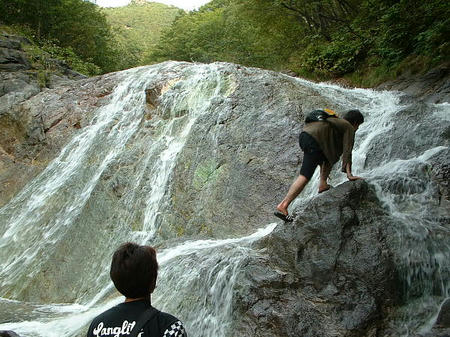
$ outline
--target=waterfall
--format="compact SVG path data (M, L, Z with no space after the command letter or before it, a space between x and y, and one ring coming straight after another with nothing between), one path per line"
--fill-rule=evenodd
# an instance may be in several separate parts
M159 243L160 214L178 157L187 141L194 125L205 114L212 113L214 102L229 97L238 86L227 83L229 74L222 72L216 64L208 65L165 63L121 72L119 83L111 95L112 100L94 112L92 119L63 149L58 157L0 211L0 330L15 330L20 336L71 337L82 336L93 317L123 300L115 291L108 275L111 252L123 241L136 241L143 244ZM393 129L392 120L407 106L401 103L399 94L361 89L346 89L327 84L316 84L301 80L294 80L295 85L308 87L333 101L340 110L356 108L364 112L366 121L356 134L353 168L354 175L360 175L376 187L378 196L385 204L393 219L392 225L400 247L398 262L403 272L405 301L409 299L396 331L400 337L427 328L441 301L449 295L450 247L448 243L448 229L437 221L433 213L435 188L429 180L429 158L448 148L439 146L416 152L404 158L369 161L375 140L388 135ZM264 258L264 252L256 249L254 243L270 233L277 224L261 224L260 229L251 235L220 240L191 240L163 245L158 254L160 269L157 287L153 299L155 306L182 318L190 335L196 337L229 336L234 291L238 272L249 258ZM99 223L100 229L87 233L103 243L88 252L79 252L97 257L83 266L84 273L72 275L67 286L81 289L72 293L73 303L59 303L39 304L9 298L19 298L34 281L53 260L64 265L64 257L52 255L52 245L58 246L58 253L64 253L58 245L62 241L73 241L74 255L78 247L79 233L93 227L90 221ZM95 197L102 179L117 178L118 193L122 194L121 207L106 210L105 219L88 220L89 208L97 206ZM149 119L145 101L145 89L160 81L164 69L175 70L182 75L167 80L156 112ZM293 207L297 209L317 194L317 173ZM443 104L428 106L438 120L448 118L450 105ZM331 176L331 185L338 185L346 179L334 169ZM122 192L120 177L125 172L131 176ZM124 158L126 164L119 164L118 158Z
M67 145L52 163L11 201L0 210L1 223L7 225L0 228L4 231L0 240L0 279L3 287L11 287L22 282L24 274L31 279L40 269L40 264L46 260L49 245L54 244L64 236L64 232L75 222L104 170L120 155L126 143L137 130L143 102L142 92L145 87L145 78L151 75L152 69L143 73L134 68L116 89L114 97L110 104L99 109L90 124Z

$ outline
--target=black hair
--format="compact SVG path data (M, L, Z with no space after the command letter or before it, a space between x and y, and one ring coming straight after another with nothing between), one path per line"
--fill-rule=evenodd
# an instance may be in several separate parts
M364 117L360 111L358 110L349 110L344 114L343 118L349 122L353 125L358 125L363 123L364 121Z
M128 298L137 298L149 296L155 288L158 268L155 249L150 246L143 246L129 242L120 246L113 255L110 272L110 276L117 290L123 295Z

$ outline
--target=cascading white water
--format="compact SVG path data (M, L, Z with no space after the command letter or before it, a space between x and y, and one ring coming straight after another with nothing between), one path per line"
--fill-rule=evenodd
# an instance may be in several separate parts
M18 284L21 276L26 274L30 277L39 270L40 264L45 261L48 245L56 242L63 236L64 232L73 223L85 204L102 173L121 152L129 139L135 133L140 122L144 97L142 93L145 87L145 79L152 74L153 68L143 73L134 68L117 88L112 103L99 109L92 122L65 147L57 158L35 179L10 202L0 210L1 223L7 225L1 227L4 231L0 240L0 278L2 286Z
M145 89L158 75L158 66L138 68L121 73L123 80L113 93L111 102L97 111L91 123L67 145L56 159L9 203L0 210L0 222L6 226L0 227L0 286L10 297L21 289L16 284L33 278L47 259L49 243L57 243L71 227L77 226L77 218L95 189L97 182L115 163L116 158L126 155L128 146L138 138L139 128L143 124L155 130L153 134L144 136L143 154L133 162L135 174L123 198L124 209L117 210L123 223L133 223L136 216L135 206L139 201L143 208L140 225L108 239L110 244L115 246L127 240L149 243L158 235L159 225L158 216L177 157L184 145L197 118L208 112L212 101L231 94L229 87L224 89L224 77L214 65L192 65L183 70L183 77L170 82L166 91L162 93L159 110L166 118L145 121ZM403 245L401 265L405 266L406 287L428 286L432 288L421 297L421 302L435 309L438 301L449 294L450 246L445 242L449 231L427 217L427 203L434 202L428 197L431 186L427 183L427 177L419 174L432 154L442 151L445 147L437 147L407 159L381 162L374 166L365 167L372 140L381 134L389 133L395 114L403 108L396 94L359 89L348 90L336 86L298 81L332 100L340 110L358 108L366 114L366 121L357 133L353 172L376 186L380 198L390 208L399 238ZM182 318L192 337L227 336L231 317L233 291L238 271L247 258L264 254L253 249L251 244L272 231L276 224L271 224L252 235L228 240L190 241L159 251L158 258L161 266L157 291L153 298L155 305ZM95 289L94 296L81 296L72 304L57 304L39 305L0 298L0 317L9 310L14 313L0 325L0 330L14 330L22 336L71 337L82 336L89 321L105 309L121 301L108 280L109 255L103 257L97 275L91 275L83 281ZM316 195L317 183L311 183L296 203L304 203ZM423 325L424 320L416 320L410 324L403 318L399 335L408 336L408 329L418 329L416 321ZM449 105L434 106L437 118L446 118ZM332 184L337 185L346 179L335 170L332 175ZM401 193L393 187L400 181L410 190ZM442 233L442 239L431 233Z

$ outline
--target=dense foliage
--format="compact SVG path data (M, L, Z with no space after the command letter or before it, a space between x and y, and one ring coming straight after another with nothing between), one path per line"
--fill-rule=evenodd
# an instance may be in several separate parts
M293 17L284 16L285 10L266 1L250 0L248 2L229 0L214 0L196 12L184 13L177 18L171 28L164 33L156 52L152 56L159 61L166 59L206 62L219 61L233 62L251 66L276 69L286 61L292 52L290 48L300 48L302 44L298 37L302 32L302 27L298 25Z
M10 25L19 25L40 43L42 48L52 56L68 60L71 66L87 75L123 69L170 59L203 62L224 61L277 70L292 71L305 77L326 79L345 76L358 85L373 85L388 78L403 70L420 71L450 60L450 1L437 0L213 0L198 11L187 12L163 5L136 0L129 6L111 9L102 9L88 1L80 0L9 0L0 2L0 21Z
M117 42L116 47L120 55L119 68L124 69L146 64L145 60L152 51L160 38L162 30L170 27L175 18L182 10L172 6L168 6L159 3L133 2L129 5L124 7L112 8L104 8L103 11L106 15L106 19L111 26L114 37Z
M169 59L206 62L226 61L279 70L290 70L303 75L319 78L337 77L352 74L362 74L366 79L366 84L374 84L367 80L368 74L376 74L381 71L384 78L407 64L410 70L412 64L418 64L418 71L449 60L450 46L448 39L450 35L450 2L439 0L249 0L214 0L197 11L180 15L169 30L164 33L157 50L153 55L153 60Z
M32 32L32 38L43 45L54 46L53 52L71 54L74 59L78 57L85 62L96 65L101 72L111 71L117 68L118 54L115 48L115 43L112 37L109 26L104 15L98 6L84 0L9 0L0 2L0 21L9 25L22 25L27 30ZM95 72L95 66L85 70L89 73Z

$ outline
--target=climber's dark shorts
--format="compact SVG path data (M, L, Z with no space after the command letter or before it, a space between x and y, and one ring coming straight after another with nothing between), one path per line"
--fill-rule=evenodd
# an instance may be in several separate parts
M317 166L322 164L327 160L325 156L319 146L316 140L306 132L302 132L299 137L299 144L304 154L303 160L300 172L300 174L304 176L309 180L311 179Z

